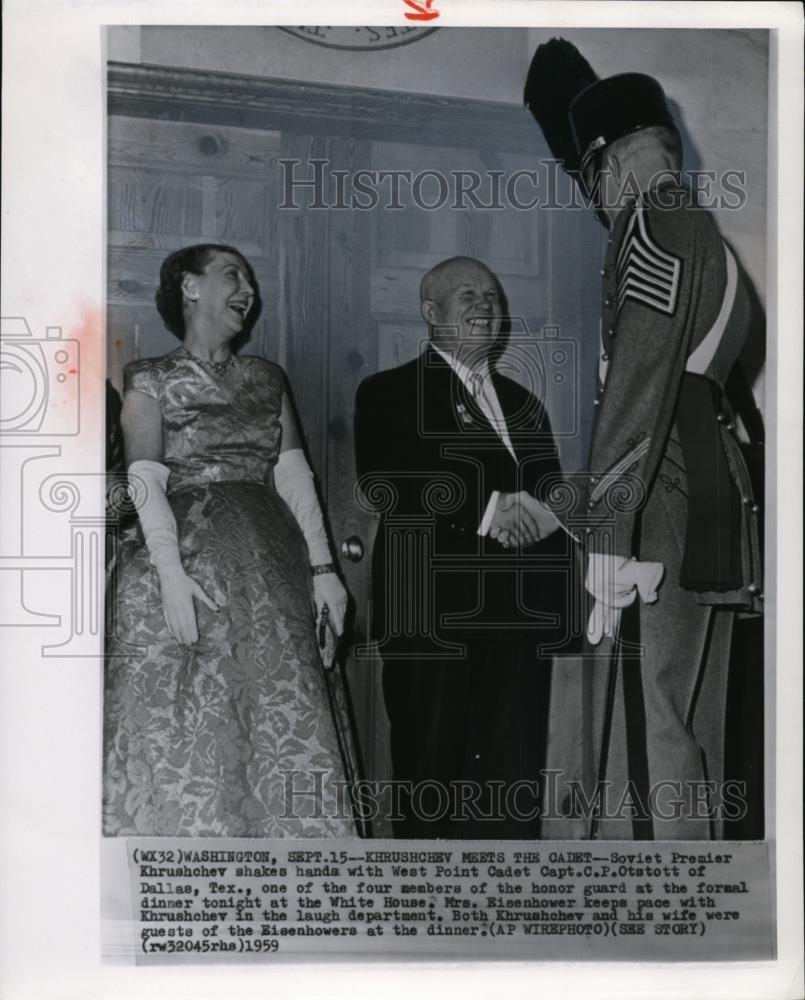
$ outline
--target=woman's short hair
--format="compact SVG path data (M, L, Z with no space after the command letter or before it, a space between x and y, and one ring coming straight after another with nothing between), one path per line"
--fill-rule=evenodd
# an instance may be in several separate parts
M239 250L233 246L214 243L202 243L182 248L169 255L162 263L160 269L160 283L155 295L156 307L166 327L181 340L185 337L182 284L186 273L201 275L213 256L219 253L231 253L242 259L246 265L250 283L254 290L255 298L244 325L244 335L251 331L260 313L261 303L257 282L250 264Z

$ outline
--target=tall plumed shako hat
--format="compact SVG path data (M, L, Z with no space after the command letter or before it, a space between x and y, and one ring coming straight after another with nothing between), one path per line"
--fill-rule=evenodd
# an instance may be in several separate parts
M594 153L627 134L647 128L660 126L677 130L662 88L652 76L636 73L627 73L599 79L585 59L572 44L563 39L555 38L538 47L532 59L524 90L524 102L538 123L553 154L562 161L565 170L572 174L584 168Z
M657 80L650 76L636 73L626 73L603 79L581 91L570 105L569 117L580 159L581 170L595 151L628 134L650 127L664 127L676 131L676 125L667 105L664 92Z

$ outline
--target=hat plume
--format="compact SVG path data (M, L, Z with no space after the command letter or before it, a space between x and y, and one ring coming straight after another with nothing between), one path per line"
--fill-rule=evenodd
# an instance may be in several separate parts
M566 170L574 170L578 168L579 159L572 133L568 112L573 99L583 90L598 79L591 66L574 45L562 38L553 38L537 48L530 65L524 89L524 102L538 123L553 155L562 161Z

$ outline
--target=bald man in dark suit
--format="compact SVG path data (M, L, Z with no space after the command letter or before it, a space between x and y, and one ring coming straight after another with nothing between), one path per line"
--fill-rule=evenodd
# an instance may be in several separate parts
M537 837L550 677L550 650L565 640L572 557L568 538L538 500L562 481L557 451L543 402L495 370L493 358L500 342L501 292L496 277L479 261L458 256L438 264L421 282L421 311L430 331L428 345L416 360L365 379L356 397L355 436L359 487L381 518L373 555L373 634L384 662L384 694L390 722L394 780L400 783L402 815L395 824L395 835L413 837Z

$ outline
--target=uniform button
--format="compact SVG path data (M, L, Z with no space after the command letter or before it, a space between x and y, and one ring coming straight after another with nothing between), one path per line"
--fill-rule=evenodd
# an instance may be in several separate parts
M751 512L754 514L758 514L760 512L760 508L758 504L753 504L751 508Z
M605 297L604 303L606 306L610 306L611 304L611 298L607 297L606 299Z
M602 361L607 362L609 359L609 355L605 353L601 356Z
M606 273L606 268L601 268L600 270L600 274L603 275L607 274Z
M722 413L718 413L716 418L719 423L724 423L726 419L725 415Z
M592 509L594 507L595 503L593 500L589 500L591 501L588 501L587 506L588 509Z
M590 535L593 533L593 529L589 528L586 529L586 534L589 535Z
M743 496L742 500L743 504L747 506L751 504L752 502L751 497L747 496Z
M735 427L736 426L734 422L728 422L726 425L726 429L729 431L734 431Z
M597 398L593 400L593 406L599 406L600 404L600 400Z
M750 583L747 588L750 593L754 594L758 594L760 589L756 583Z
M590 478L590 483L594 485L598 483L599 481L598 477L593 476L591 477Z

